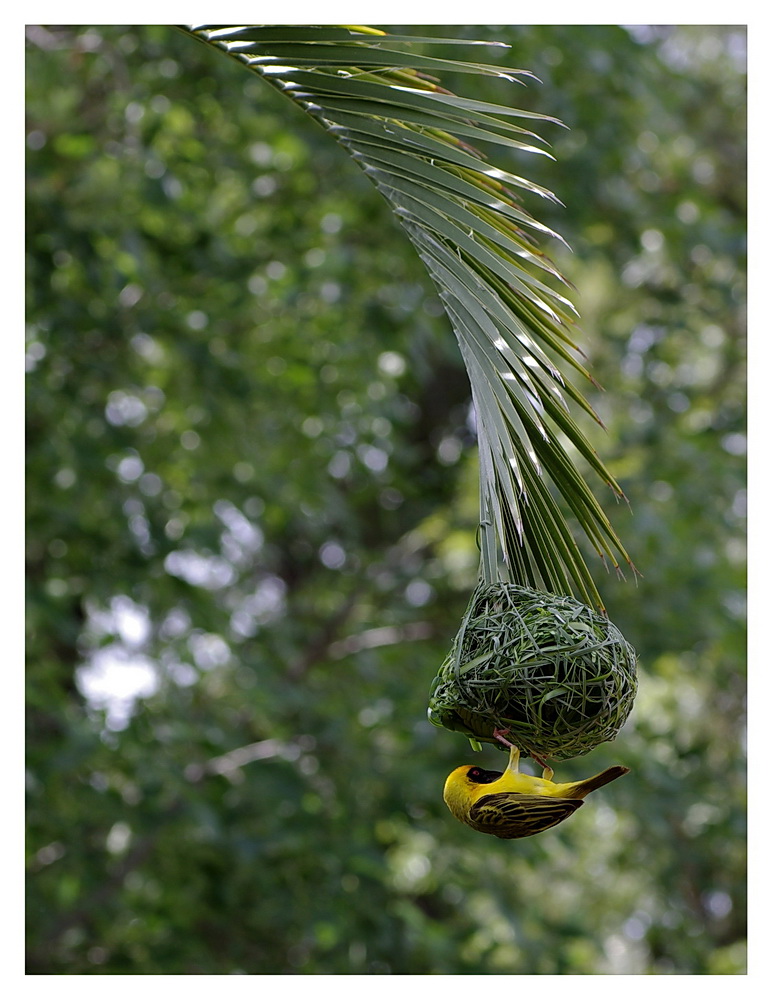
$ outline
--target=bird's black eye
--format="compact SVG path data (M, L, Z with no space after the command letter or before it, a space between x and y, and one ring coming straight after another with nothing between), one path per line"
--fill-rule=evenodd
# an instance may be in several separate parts
M502 776L502 772L483 769L475 766L470 768L467 774L468 779L474 783L485 784L492 783Z

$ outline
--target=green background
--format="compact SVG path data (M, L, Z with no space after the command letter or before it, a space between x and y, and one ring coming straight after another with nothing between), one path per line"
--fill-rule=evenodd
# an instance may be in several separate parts
M640 653L640 690L635 710L616 741L557 769L563 781L621 762L633 770L559 828L525 841L499 842L456 823L441 800L446 773L465 760L500 767L504 757L426 722L428 687L454 636L476 577L477 470L467 380L447 321L421 264L375 189L317 124L244 68L169 27L29 27L27 57L28 972L35 974L742 974L745 970L745 315L745 34L740 27L489 26L403 30L505 40L513 48L469 56L533 71L543 83L525 88L474 76L442 79L455 92L553 114L571 128L543 127L557 161L496 151L494 161L555 191L567 207L529 202L527 208L566 237L574 252L549 249L576 287L583 349L604 391L588 388L607 430L582 424L630 499L630 507L600 496L643 578L619 580L589 556L612 619Z

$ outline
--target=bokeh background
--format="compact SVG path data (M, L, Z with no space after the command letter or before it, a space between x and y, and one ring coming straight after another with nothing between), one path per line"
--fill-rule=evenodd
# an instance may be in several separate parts
M320 127L246 69L169 27L29 27L27 48L28 396L28 972L39 974L743 974L745 970L745 31L741 26L413 26L404 31L503 40L512 48L475 56L534 71L543 83L523 88L480 77L444 78L452 90L557 116L571 128L543 127L557 162L496 151L497 161L555 191L567 207L528 203L538 218L562 232L574 251L549 248L576 288L583 348L604 391L588 389L607 431L583 424L628 495L630 507L600 496L643 577L621 581L593 562L611 616L640 653L640 691L634 713L616 741L558 769L564 781L619 762L633 769L560 828L528 840L502 843L457 824L440 798L445 775L465 759L500 766L494 747L475 755L464 738L431 727L425 718L429 685L457 629L476 576L477 468L467 379L448 323L419 261L375 189Z

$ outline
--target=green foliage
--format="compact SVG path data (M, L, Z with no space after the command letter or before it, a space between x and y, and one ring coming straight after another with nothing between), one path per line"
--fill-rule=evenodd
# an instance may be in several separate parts
M608 391L590 396L608 431L582 427L631 501L609 511L644 578L603 585L610 616L638 651L642 670L636 707L616 742L556 771L560 781L621 762L633 771L555 831L516 844L492 843L452 819L440 797L445 774L471 756L466 740L431 728L425 716L429 684L450 645L476 580L477 471L466 375L439 301L383 199L323 131L263 82L171 28L28 28L28 971L40 974L741 974L745 933L744 688L744 41L740 29L571 27L392 29L502 39L514 47L502 60L532 70L544 83L517 90L519 105L566 121L534 180L557 192L568 209L546 206L543 220L574 247L555 260L576 286L587 366ZM506 80L442 74L449 89L499 103Z

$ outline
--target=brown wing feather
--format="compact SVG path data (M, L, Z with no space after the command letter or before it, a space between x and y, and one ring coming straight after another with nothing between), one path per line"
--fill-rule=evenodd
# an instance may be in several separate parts
M516 839L536 834L562 822L583 804L583 800L504 792L483 796L470 809L469 822L477 831L491 834L502 839Z

